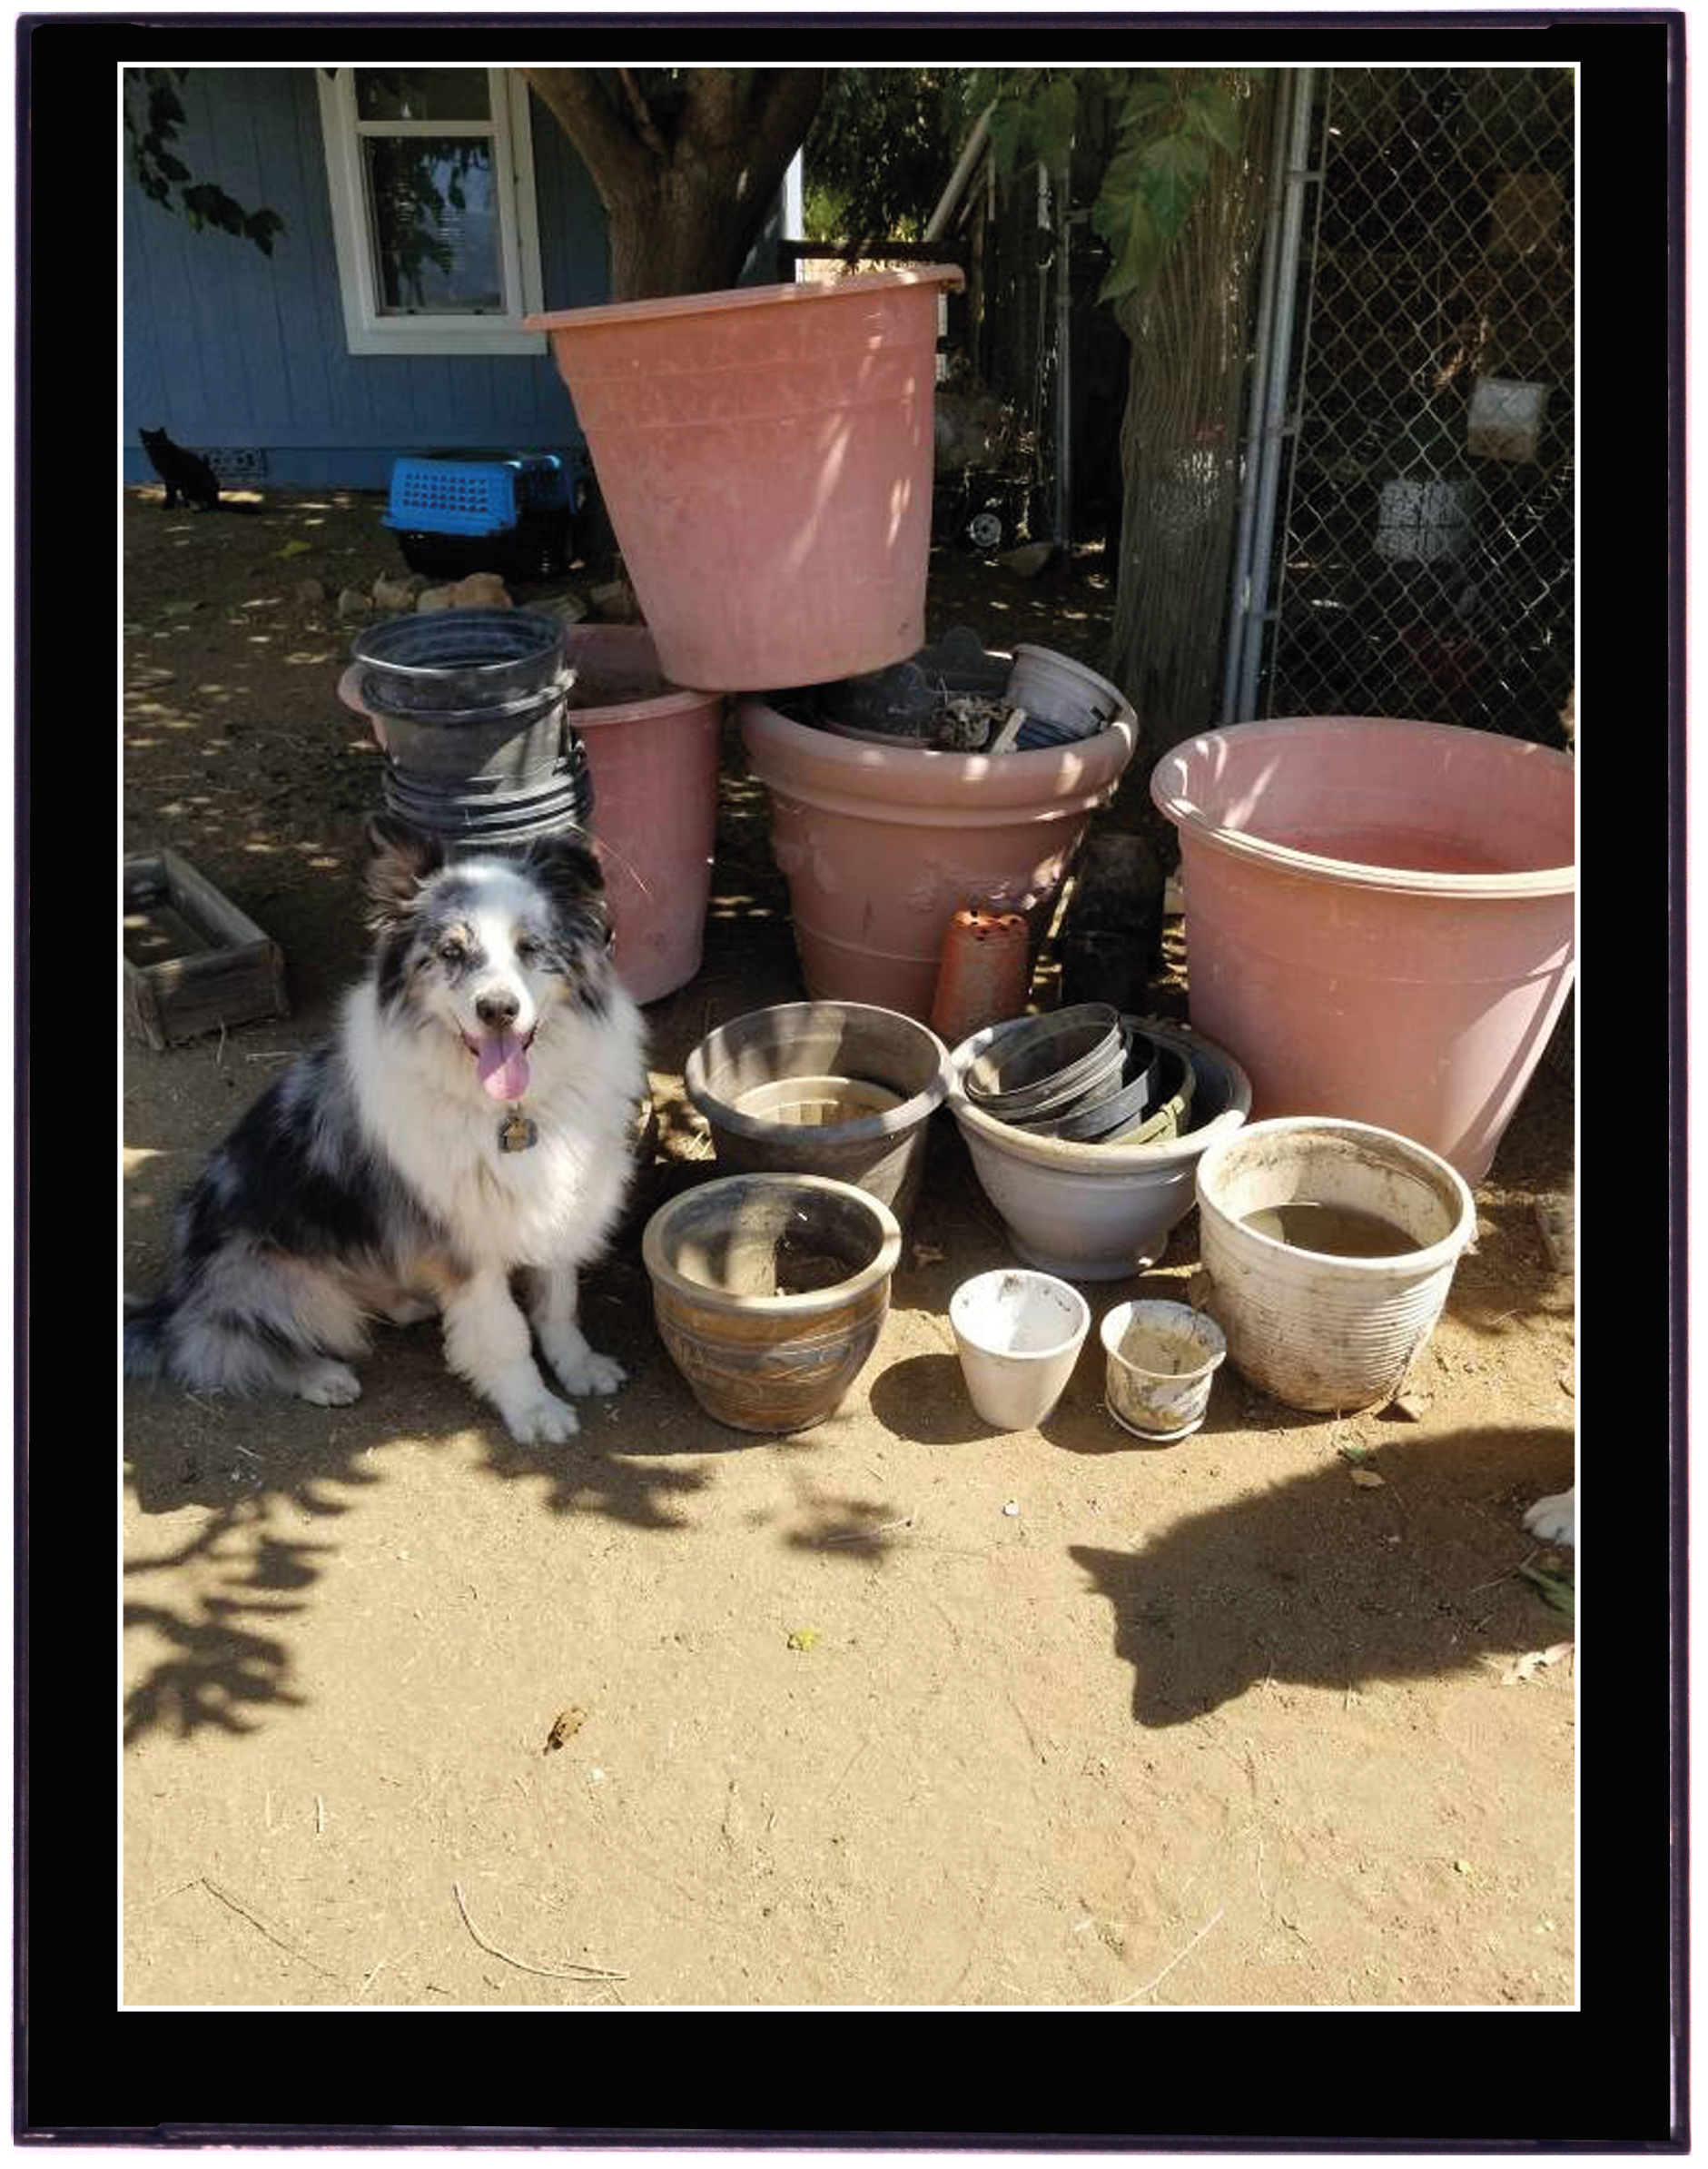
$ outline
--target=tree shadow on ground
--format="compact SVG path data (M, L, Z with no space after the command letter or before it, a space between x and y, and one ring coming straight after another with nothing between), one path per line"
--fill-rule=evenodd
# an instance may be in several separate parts
M1369 1680L1397 1680L1470 1669L1488 1652L1511 1649L1515 1640L1555 1641L1569 1629L1517 1570L1537 1550L1520 1526L1520 1506L1571 1481L1570 1432L1540 1427L1471 1430L1374 1450L1358 1466L1383 1478L1381 1488L1360 1488L1341 1461L1172 1525L1152 1541L1130 1551L1069 1547L1114 1612L1116 1652L1134 1668L1134 1719L1150 1728L1189 1723L1267 1680L1350 1692Z

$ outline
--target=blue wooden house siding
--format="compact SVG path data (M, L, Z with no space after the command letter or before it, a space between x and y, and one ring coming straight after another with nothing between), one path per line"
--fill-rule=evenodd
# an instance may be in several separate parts
M396 456L444 449L573 450L582 442L568 395L548 355L353 355L347 351L316 81L312 70L191 70L181 94L188 120L180 148L193 172L217 181L247 207L271 206L287 222L270 259L249 243L211 229L200 233L145 198L127 179L123 223L123 476L128 482L153 479L137 431L162 425L176 441L193 448L263 451L268 480L287 484L385 488ZM548 310L596 304L608 296L605 214L589 177L551 114L529 97L544 302Z

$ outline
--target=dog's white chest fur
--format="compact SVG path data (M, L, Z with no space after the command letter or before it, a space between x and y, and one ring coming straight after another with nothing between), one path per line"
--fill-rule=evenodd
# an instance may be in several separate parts
M390 1025L381 1017L371 987L361 986L350 997L345 1038L362 1126L471 1264L565 1266L584 1263L600 1249L620 1205L630 1168L630 1126L644 1084L639 1014L617 989L603 1020L559 1015L537 1041L523 1111L538 1128L537 1141L526 1150L504 1152L499 1142L508 1109L481 1090L469 1054L447 1035Z

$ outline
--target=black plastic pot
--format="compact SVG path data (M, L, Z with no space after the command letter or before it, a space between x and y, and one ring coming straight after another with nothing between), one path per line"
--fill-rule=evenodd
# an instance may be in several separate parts
M573 735L569 751L542 777L519 787L488 778L459 788L437 789L390 764L383 781L383 797L388 808L412 826L436 837L452 857L523 848L540 837L571 829L591 835L594 794L590 770L582 741Z
M1064 1114L1117 1091L1126 1053L1120 1016L1112 1008L1092 1004L1028 1019L995 1048L970 1066L964 1080L965 1091L975 1104L998 1120L1012 1122Z
M362 669L362 697L367 707L390 717L427 714L468 718L516 708L572 682L561 652L562 621L542 613L511 609L455 609L407 614L363 630L351 644L351 655Z
M1033 1134L1085 1141L1128 1126L1138 1121L1157 1092L1159 1051L1147 1035L1124 1026L1123 1058L1112 1080L1102 1075L1086 1094L1042 1115L1005 1118Z
M447 790L523 787L547 779L568 755L575 733L567 721L567 689L559 684L516 703L488 710L418 712L375 711L389 759L419 787Z

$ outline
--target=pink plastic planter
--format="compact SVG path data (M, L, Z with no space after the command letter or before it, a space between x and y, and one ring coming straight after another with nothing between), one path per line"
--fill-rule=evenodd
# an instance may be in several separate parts
M1125 717L1092 738L1066 746L990 757L857 741L795 722L759 702L747 701L736 712L750 767L771 793L773 853L787 880L802 974L812 997L871 1003L928 1021L949 921L963 907L1024 911L1038 932L1091 812L1112 791L1134 748L1135 726Z
M903 660L922 645L933 470L933 393L940 292L963 278L951 264L657 300L528 317L527 328L546 331L583 430L627 571L667 676L678 684L747 691L833 680Z
M567 628L562 649L578 673L565 720L582 736L594 784L593 827L598 841L617 940L616 961L621 979L637 1002L651 1003L684 985L700 968L715 849L723 696L672 686L660 673L653 638L647 628L578 625Z
M1419 721L1334 717L1273 720L1229 728L1183 743L1158 763L1150 786L1156 804L1180 830L1191 1024L1235 1054L1252 1079L1254 1120L1297 1114L1336 1115L1394 1130L1441 1154L1472 1184L1482 1180L1567 995L1574 974L1575 767L1565 754L1488 733Z

